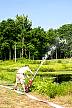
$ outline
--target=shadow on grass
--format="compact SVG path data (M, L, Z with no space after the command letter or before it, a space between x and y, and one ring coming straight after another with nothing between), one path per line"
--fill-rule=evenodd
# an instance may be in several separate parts
M59 83L65 82L72 81L72 75L70 74L66 74L62 75L56 75L55 80L54 78L54 82Z
M44 77L48 78L51 77L52 77L53 81L53 82L60 83L65 82L72 81L72 74L59 74L61 75L55 74L37 74L37 76L39 76L43 78Z

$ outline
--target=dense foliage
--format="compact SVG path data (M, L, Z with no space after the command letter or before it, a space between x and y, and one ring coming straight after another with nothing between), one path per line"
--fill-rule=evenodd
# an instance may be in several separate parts
M28 18L28 16L24 16L24 15L19 16L17 15L15 19L15 20L10 18L6 20L2 20L0 23L0 59L4 60L9 59L13 59L15 58L15 54L16 52L16 57L19 58L23 57L31 59L42 59L42 56L44 56L44 54L48 51L51 46L56 45L57 47L57 48L51 55L48 59L53 58L66 58L71 57L72 53L72 24L68 24L64 25L58 29L50 29L47 31L46 31L42 28L41 27L33 28L32 27L32 23ZM65 44L59 45L59 41L58 39L59 37L62 41L62 39L66 39L67 44L63 45Z

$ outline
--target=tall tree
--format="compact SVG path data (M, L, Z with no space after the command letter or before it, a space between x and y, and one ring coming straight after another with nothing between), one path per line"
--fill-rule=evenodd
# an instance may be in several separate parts
M64 52L67 54L64 54L68 57L70 57L71 53L70 53L72 49L72 24L66 24L64 25L58 29L58 34L59 32L60 37L66 39L67 43L67 48L65 49L68 49Z
M31 27L32 23L28 18L28 16L23 16L25 15L21 16L23 15L19 16L17 14L16 18L15 23L16 21L16 25L20 30L20 37L22 44L21 43L22 47L21 45L22 50L21 55L22 53L22 57L26 55L26 44L27 32L31 30ZM24 52L25 50L25 54Z
M31 37L31 43L34 45L35 51L34 53L36 57L36 59L42 59L42 57L45 52L46 51L44 51L48 43L47 42L46 32L45 32L43 28L39 27L38 27L36 28L35 28L31 30L31 35L30 33ZM37 54L37 55L36 56L36 54Z

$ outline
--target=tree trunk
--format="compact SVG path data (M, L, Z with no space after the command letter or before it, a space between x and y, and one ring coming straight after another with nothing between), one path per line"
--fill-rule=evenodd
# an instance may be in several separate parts
M5 55L5 61L6 59L6 53Z
M16 43L15 45L15 63L16 61Z
M22 59L23 57L23 47L22 49Z
M9 49L9 60L11 60L11 49Z
M33 56L33 61L34 59L34 54Z
M22 53L21 55L21 49L20 52L20 59L21 57Z
M23 43L24 45L24 36L22 39L22 58L24 54Z
M25 57L27 57L26 51L26 47L25 50Z
M30 58L30 50L29 52L29 60Z
M13 61L15 59L15 55L13 53Z
M57 58L57 48L56 50L56 60Z

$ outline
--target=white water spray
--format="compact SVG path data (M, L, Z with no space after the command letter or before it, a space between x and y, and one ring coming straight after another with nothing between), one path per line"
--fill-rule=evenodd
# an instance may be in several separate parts
M46 53L48 54L44 54L46 55L42 58L42 61L40 65L36 71L32 79L32 81L38 72L40 68L48 57L51 55L52 51L54 51L56 48L56 46L53 46L49 49L51 50Z
M47 52L43 58L42 56L42 61L40 65L36 71L33 78L32 77L32 81L38 72L40 68L48 57L52 54L52 52L56 50L57 46L55 45L50 48L50 51ZM57 39L59 44L67 44L66 39L61 39L58 37Z

